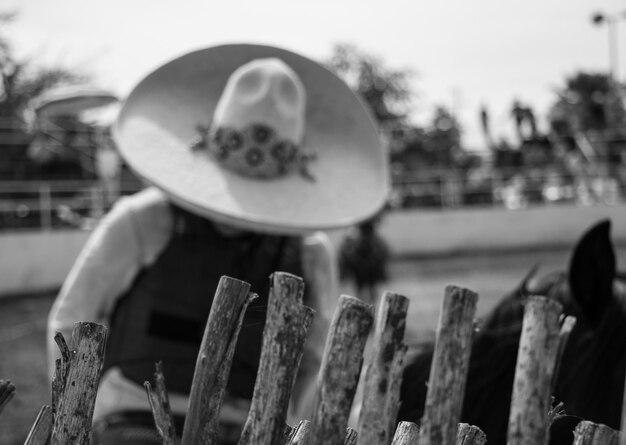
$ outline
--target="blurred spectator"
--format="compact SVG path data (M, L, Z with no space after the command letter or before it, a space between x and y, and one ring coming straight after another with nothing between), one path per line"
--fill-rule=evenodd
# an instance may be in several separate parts
M387 243L377 232L377 227L382 216L378 215L354 227L345 237L340 247L339 254L339 265L340 277L343 281L354 285L356 297L374 304L380 296L379 288L388 278L388 265L390 253Z
M506 208L514 210L527 207L528 201L524 193L526 186L526 182L524 178L521 174L516 174L506 181L504 186L500 192L500 197Z

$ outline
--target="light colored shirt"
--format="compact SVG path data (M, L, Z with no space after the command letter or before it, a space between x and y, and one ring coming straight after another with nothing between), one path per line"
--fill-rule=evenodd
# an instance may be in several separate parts
M86 321L95 322L108 326L110 316L119 298L127 292L141 269L152 264L167 245L173 231L173 216L165 196L156 188L148 188L134 195L121 198L95 229L81 252L67 277L51 310L48 322L48 350L50 377L52 378L55 360L61 355L53 338L57 331L61 332L67 341L70 337L75 322ZM324 233L318 232L305 237L303 241L303 272L305 283L311 295L311 307L316 310L313 324L310 329L301 366L304 372L296 383L290 409L290 417L295 421L307 418L311 407L314 391L314 385L327 333L329 316L334 309L338 293L337 276L334 253L330 242ZM124 377L118 368L110 368L101 377L94 413L94 420L115 411L131 409L150 410L145 388ZM170 403L174 414L183 414L187 411L188 396L170 392ZM225 404L221 417L229 417L228 408Z

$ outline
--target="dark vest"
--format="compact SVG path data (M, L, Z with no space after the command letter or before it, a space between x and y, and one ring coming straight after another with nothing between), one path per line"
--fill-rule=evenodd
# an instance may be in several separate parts
M153 379L156 361L162 361L166 384L169 390L185 394L189 393L202 337L220 277L225 275L251 283L251 291L260 295L248 307L238 339L227 388L232 395L251 399L260 357L263 329L265 324L270 275L276 271L284 271L302 277L301 252L301 240L297 237L249 234L233 238L221 236L210 222L176 208L174 212L174 232L171 240L154 264L140 271L129 292L120 299L111 318L104 369L117 366L127 378L139 384Z

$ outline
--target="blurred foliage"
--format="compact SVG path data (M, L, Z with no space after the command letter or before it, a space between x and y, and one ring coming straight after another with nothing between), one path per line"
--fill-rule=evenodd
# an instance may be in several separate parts
M370 107L378 123L385 129L405 124L407 117L410 112L414 95L410 87L410 80L413 74L410 70L394 69L386 67L381 59L361 51L355 46L347 44L338 44L333 47L331 58L324 64L343 79L353 90L359 94Z
M40 66L32 59L18 59L7 33L11 24L19 18L16 12L0 12L0 144L2 148L0 152L0 179L24 179L32 177L39 177L40 172L37 165L28 157L28 149L36 135L32 127L32 103L43 94L55 87L74 84L85 81L85 76L73 70L57 66Z
M622 127L626 124L626 114L623 101L619 97L619 91L625 87L615 82L606 74L579 72L565 79L565 85L557 91L558 98L549 111L551 129L560 135L572 134L576 132L599 131L608 131Z
M380 127L381 135L386 142L389 149L392 162L398 170L415 172L433 166L441 166L458 167L458 159L466 157L462 154L461 141L461 127L452 112L443 106L436 106L429 122L423 127L410 122L408 117L414 107L413 99L417 96L410 86L410 81L414 74L411 70L390 68L380 58L364 52L353 45L345 44L336 44L326 66L344 80L369 106Z
M9 38L5 33L9 26L17 17L17 13L3 12L0 17L0 118L11 118L23 122L25 118L24 114L31 101L50 89L59 85L75 83L84 80L83 76L77 73L61 67L40 67L30 60L19 60L15 54Z

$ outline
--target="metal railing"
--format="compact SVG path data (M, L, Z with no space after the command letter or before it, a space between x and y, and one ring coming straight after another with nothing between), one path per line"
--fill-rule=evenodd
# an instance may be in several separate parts
M390 200L390 207L397 209L420 207L437 208L459 208L471 206L487 206L517 209L533 206L548 205L563 203L586 205L599 204L616 205L624 202L626 195L626 171L621 175L610 175L602 171L590 172L578 175L560 173L546 169L531 169L505 173L501 170L479 169L474 174L466 175L454 170L440 170L426 178L406 175L394 179L392 194Z
M138 188L136 183L110 183L94 180L64 180L60 181L0 181L0 231L5 230L37 229L44 230L70 228L90 229L109 210L116 199L120 196L136 192Z
M576 177L538 171L504 176L500 172L488 171L473 176L461 175L457 172L441 170L428 178L407 175L395 178L389 202L391 208L397 210L416 208L447 209L482 206L506 208L512 210L535 206L565 203L580 205L591 205L595 204L614 205L624 204L626 195L626 182L615 177L599 174ZM46 230L68 228L91 229L111 207L117 198L137 191L140 187L137 182L109 182L94 180L74 180L70 181L0 181L0 231L30 229Z

